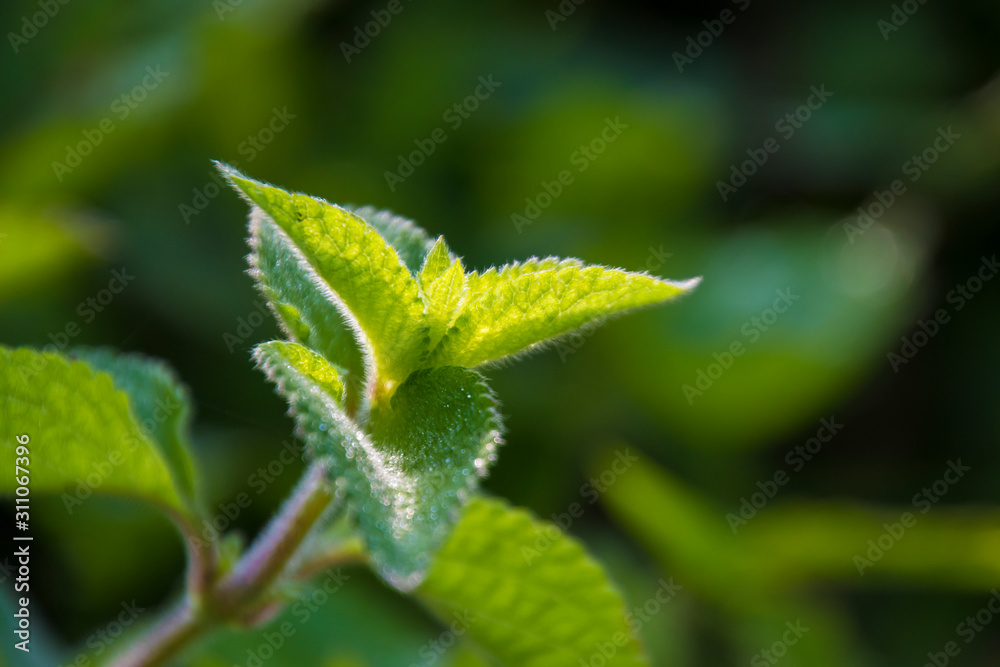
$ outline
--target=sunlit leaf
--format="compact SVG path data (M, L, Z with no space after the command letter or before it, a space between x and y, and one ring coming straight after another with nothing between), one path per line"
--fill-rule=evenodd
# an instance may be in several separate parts
M408 220L367 207L354 212L305 195L291 193L248 178L228 166L219 166L228 179L252 204L251 229L254 273L292 342L272 342L257 347L256 359L291 405L300 436L309 443L314 456L325 457L355 511L367 545L384 577L403 590L418 584L437 548L449 535L457 510L494 458L500 438L500 422L491 393L474 367L527 350L602 318L672 298L694 287L698 280L676 283L646 275L584 264L577 259L537 259L469 275L441 237L432 243L425 232ZM345 329L350 327L366 360L362 401L343 389L354 360L342 341Z
M334 300L324 293L322 280L285 232L261 209L255 208L250 220L251 270L288 337L312 348L340 367L359 374L362 366L361 353L350 329Z
M619 314L630 309L662 302L676 297L695 287L698 281L672 282L644 274L587 265L572 259L545 258L468 276L468 289L460 316L431 355L429 363L444 363L472 367L525 351L598 320Z
M196 473L188 434L190 425L190 395L173 371L163 363L137 354L119 354L108 348L97 349L73 348L72 356L85 362L94 370L106 373L112 378L115 388L127 394L135 418L148 438L158 449L169 468L176 487L186 499L194 499L196 489Z
M229 180L255 205L261 208L285 233L323 282L315 287L317 292L337 306L343 316L360 334L358 342L373 368L373 375L388 392L404 380L425 350L426 333L421 326L423 307L417 283L396 252L375 229L355 214L316 198L287 192L245 177L229 167L221 167Z
M428 350L433 349L445 334L454 324L459 314L461 305L467 292L466 288L467 282L465 273L460 260L449 258L444 241L440 238L428 256L420 275L421 286L425 304L425 317L428 328Z
M361 218L378 231L388 244L394 248L403 262L413 274L419 271L435 242L425 231L410 220L386 210L378 210L371 206L364 206L352 210L354 214Z
M29 436L30 486L33 491L63 494L64 502L70 511L94 492L141 498L168 508L184 512L183 502L171 478L170 467L155 443L143 433L127 394L117 389L109 375L96 372L81 361L70 362L58 354L0 347L0 443L5 459L13 463L16 457L17 435ZM11 494L15 487L14 474L0 477L0 492Z

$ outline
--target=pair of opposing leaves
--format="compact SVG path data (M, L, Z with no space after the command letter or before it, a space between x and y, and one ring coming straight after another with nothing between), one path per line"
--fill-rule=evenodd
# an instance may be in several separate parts
M288 192L248 178L225 165L219 166L231 183L251 204L251 271L290 340L260 344L253 354L290 404L300 434L315 454L329 459L334 476L342 480L372 557L385 578L404 591L418 585L438 547L449 533L460 506L494 459L502 428L494 400L477 368L525 351L609 315L670 299L693 287L696 282L674 283L643 274L585 265L576 259L533 259L482 272L467 272L440 237L435 241L410 221L368 208L349 210L310 196Z
M620 600L597 565L572 540L497 501L478 499L461 509L494 458L502 429L494 398L476 368L523 352L607 316L674 297L695 286L558 258L535 259L482 272L467 272L441 239L434 241L409 221L369 208L350 210L259 183L221 165L222 172L251 203L251 271L289 339L257 345L253 355L290 404L299 433L343 487L375 566L389 582L420 597L448 623L451 613L469 612L476 621L469 634L506 664L576 664L590 661L612 636L625 641L609 664L642 664L639 648L625 627ZM194 475L186 444L187 401L183 390L162 366L138 357L81 349L73 362L57 354L0 348L0 385L3 449L12 455L14 436L27 431L32 436L33 485L74 499L98 491L145 497L192 524L198 520ZM545 532L558 534L544 553L528 562L522 555ZM0 483L0 491L12 492L10 479Z

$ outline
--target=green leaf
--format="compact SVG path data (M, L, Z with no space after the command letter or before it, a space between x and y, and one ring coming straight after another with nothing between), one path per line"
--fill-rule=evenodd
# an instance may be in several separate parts
M360 335L359 343L369 364L369 377L378 379L379 386L373 388L376 398L383 393L389 393L406 378L426 351L426 329L421 326L423 304L417 283L396 252L374 228L355 214L316 198L288 192L245 177L231 167L219 166L227 178L255 205L261 208L285 233L323 282L316 290L340 309L341 314Z
M172 481L169 465L156 445L142 431L126 393L116 389L109 375L95 372L83 362L70 362L58 354L40 352L26 348L12 349L0 346L0 445L5 460L14 463L17 444L14 437L25 434L30 437L30 487L36 491L68 494L64 496L69 510L91 492L136 497L183 512L185 507ZM16 485L12 474L0 476L0 492L12 493Z
M101 247L104 228L99 223L83 225L65 210L59 211L47 206L28 207L14 203L12 198L6 198L0 206L0 218L3 222L0 232L0 301L49 288L83 264L88 253L87 248ZM24 280L27 275L33 276L31 280Z
M598 320L635 308L662 302L679 296L697 285L698 279L681 282L668 281L642 273L634 273L597 266L586 266L574 259L550 258L505 266L499 271L491 269L483 274L470 274L462 312L455 323L431 354L427 363L473 367L525 351Z
M332 478L340 479L352 509L356 512L363 537L382 576L404 591L419 583L432 556L450 532L457 509L495 458L495 449L500 440L500 424L492 396L477 372L455 367L424 369L413 373L387 401L375 405L362 426L354 422L342 407L342 388L337 372L323 357L296 343L274 341L257 346L254 357L291 405L299 433L315 454L330 462Z
M128 394L135 419L148 439L155 445L169 468L175 486L186 499L193 501L196 491L196 474L188 436L191 414L189 393L172 370L163 363L137 354L120 354L108 348L73 348L70 356L85 362L93 369L107 374L112 378L115 388Z
M255 208L250 218L251 272L275 313L280 324L290 338L314 349L333 363L351 372L360 374L362 370L361 353L350 329L334 300L324 294L320 277L284 231L260 208Z
M674 573L697 593L723 607L758 614L763 600L781 595L798 595L831 583L856 586L881 585L888 579L905 579L937 587L988 591L1000 582L1000 563L992 551L978 546L993 539L1000 517L1000 510L989 508L938 508L919 519L919 527L912 530L901 528L901 515L914 512L912 505L893 508L842 502L774 499L752 516L736 503L722 508L679 480L669 471L641 457L628 469L626 480L608 486L600 498L606 509L661 565L663 571ZM876 541L893 525L906 534L882 559L866 562L869 540ZM608 469L610 454L592 467L592 475Z
M425 259L420 271L420 279L421 287L425 290L451 266L453 262L453 258L451 257L443 236L437 239Z
M364 220L381 234L384 239L395 249L401 259L411 272L415 274L419 271L432 247L434 242L425 231L410 220L395 214L387 210L378 210L371 206L365 206L357 208L345 207Z
M257 272L288 334L342 367L354 369L335 339L345 327L332 313L335 309L357 335L368 366L367 399L374 402L386 398L416 369L441 366L473 367L520 353L599 320L631 309L669 300L695 287L698 279L675 283L645 274L586 265L575 259L544 258L466 275L459 260L451 255L442 237L432 244L424 231L406 219L365 206L356 213L315 198L287 192L246 177L222 163L218 167L260 213L253 213ZM263 251L271 243L282 248L268 255ZM283 234L267 228L266 220L270 218Z
M221 163L218 168L252 204L251 225L254 271L292 343L273 342L257 347L255 357L291 405L299 433L315 455L329 460L334 476L343 482L368 547L384 577L403 590L418 584L436 548L448 537L456 510L495 457L500 425L491 393L473 367L513 355L615 313L669 299L692 288L697 282L676 283L641 274L587 265L575 259L545 258L469 275L441 238L432 243L424 231L403 218L368 207L353 212L309 196L290 193L246 177ZM355 358L344 353L343 333L349 326L363 355L366 375L362 401L351 391L344 393L344 382L356 368Z
M440 551L425 581L415 592L444 623L459 623L468 628L468 636L505 665L553 667L599 664L617 667L647 665L640 646L627 625L623 600L596 562L587 555L581 544L561 533L557 527L496 500L478 498L469 502L449 541Z
M459 314L461 305L466 292L466 275L459 259L452 260L443 241L440 237L422 268L420 279L425 306L424 316L428 327L428 350L433 349L445 334L454 324Z

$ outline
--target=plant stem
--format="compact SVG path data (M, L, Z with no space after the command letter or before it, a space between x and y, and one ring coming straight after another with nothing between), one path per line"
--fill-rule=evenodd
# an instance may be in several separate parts
M296 581L307 581L316 575L329 569L345 565L356 564L367 562L367 555L358 547L349 547L349 548L319 555L314 559L300 565L290 574L290 579Z
M333 496L326 483L327 470L325 465L314 461L307 470L294 493L228 575L220 581L205 580L213 577L214 552L210 545L207 550L196 538L193 543L188 535L192 561L189 572L189 589L180 607L165 617L113 662L113 667L157 667L166 663L194 640L224 621L239 620L281 575L311 530L333 500Z
M164 664L190 642L202 634L213 628L215 624L212 619L200 617L186 602L164 618L149 631L147 635L134 644L113 662L114 667L157 667Z
M226 578L220 582L213 594L213 608L227 615L253 601L276 580L333 498L326 481L327 471L325 466L314 462L307 471L295 492L278 515L271 522L249 551L243 557Z
M189 561L187 575L187 585L188 591L196 600L202 598L212 585L215 576L216 556L214 544L199 537L194 519L190 515L172 512L175 523L180 527L181 533L186 542Z

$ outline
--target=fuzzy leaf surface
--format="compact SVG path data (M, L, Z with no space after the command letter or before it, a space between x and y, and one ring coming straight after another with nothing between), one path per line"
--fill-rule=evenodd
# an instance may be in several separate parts
M587 266L574 259L545 258L469 275L467 289L460 315L430 356L428 363L473 367L520 353L596 321L636 308L670 300L693 288L698 280L679 282L664 280L650 275L597 266Z
M402 383L417 364L417 360L426 353L426 331L422 324L423 304L417 283L395 249L370 225L357 215L320 199L293 193L247 178L230 168L222 168L228 179L255 205L261 208L285 233L323 282L318 288L337 305L343 318L361 333L359 343L373 367L373 376L390 388Z
M136 354L120 354L108 348L74 348L70 355L84 362L96 371L106 373L112 378L115 388L128 394L133 414L142 431L157 448L169 468L176 487L186 499L193 499L196 491L196 472L188 434L191 420L190 397L187 389L172 370L165 363Z
M30 437L30 488L37 492L68 494L71 509L79 499L78 488L82 486L92 492L140 498L184 513L184 504L171 476L170 465L152 438L143 433L138 416L142 412L134 407L126 393L116 388L110 375L96 372L82 361L70 361L60 355L25 348L13 349L0 346L0 451L13 465L18 444L14 438L24 433ZM12 473L0 478L0 493L12 493L16 487Z
M250 218L251 272L286 334L292 339L317 351L337 366L360 375L362 368L361 353L348 323L340 312L336 300L322 289L323 282L309 262L288 236L262 209L255 207Z
M500 664L521 667L572 667L594 664L622 667L647 666L641 647L626 623L624 602L598 564L585 551L579 543L559 531L555 525L539 521L524 510L510 508L505 502L479 497L468 504L450 539L438 554L426 580L415 592L446 625L457 622L466 627L469 636L498 660ZM615 649L609 658L600 650L601 646ZM544 548L540 548L539 535L544 536Z
M421 287L425 305L424 316L427 324L428 336L428 356L437 345L446 333L455 323L467 293L467 278L460 259L450 257L442 239L439 239L429 254L420 274Z
M412 273L416 274L424 263L426 257L435 243L426 232L412 221L386 210L379 210L371 206L363 206L353 209L353 213L364 220L381 234L384 239L394 248L403 262Z
M332 477L344 486L350 506L356 512L362 536L382 576L404 591L420 582L434 552L448 535L465 496L477 487L479 477L493 460L501 429L492 396L476 371L452 367L416 370L389 400L374 407L363 426L356 423L347 415L339 401L343 390L336 371L323 357L296 343L274 341L260 345L254 353L259 364L291 406L299 432L314 454L330 461Z

